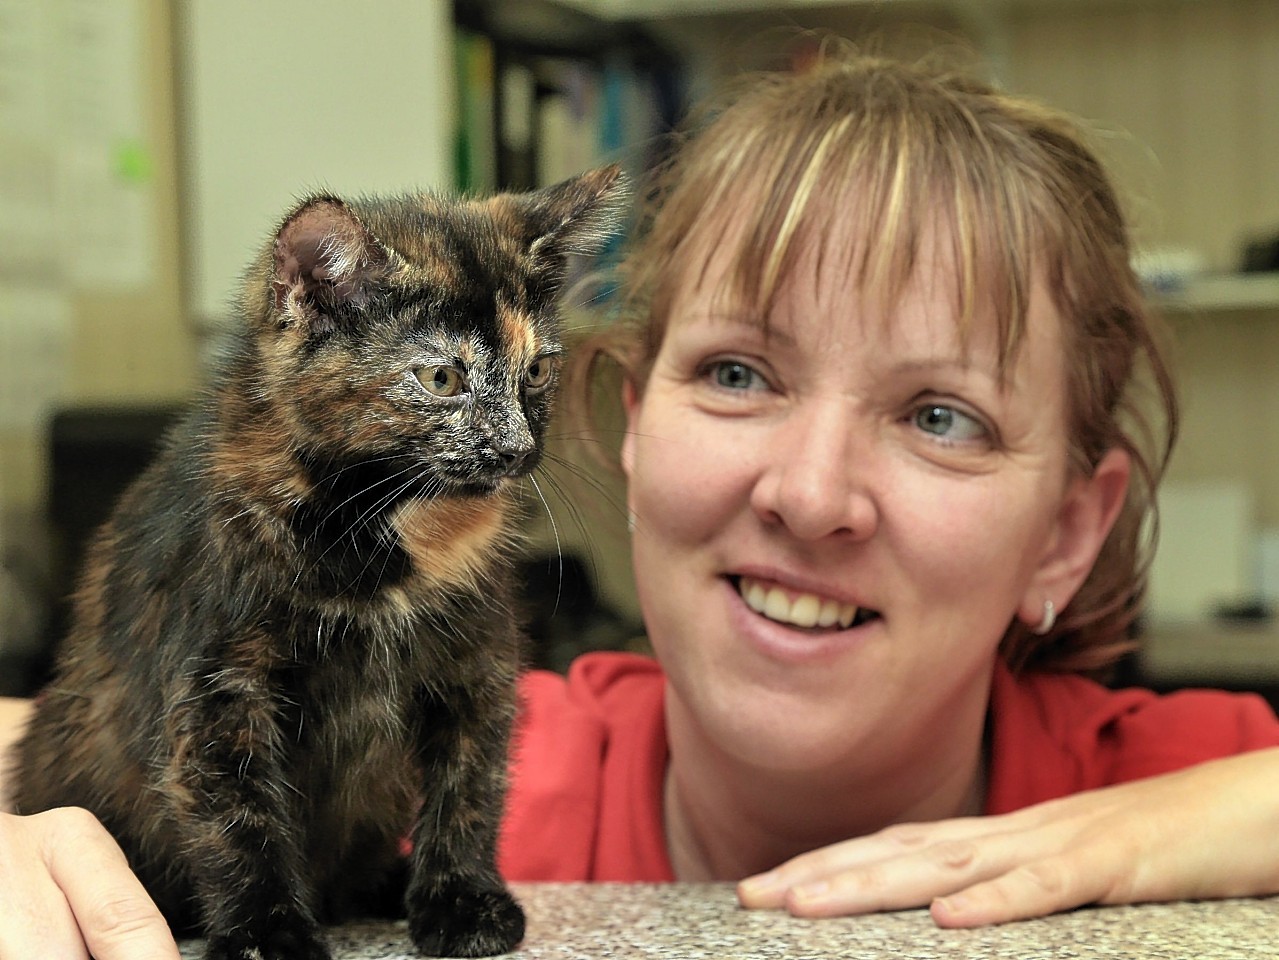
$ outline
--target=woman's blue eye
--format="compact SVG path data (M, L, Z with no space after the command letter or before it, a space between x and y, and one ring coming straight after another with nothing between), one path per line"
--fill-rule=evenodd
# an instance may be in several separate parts
M975 418L955 408L941 404L927 404L917 409L914 416L914 422L920 429L935 436L951 441L959 442L981 439L989 435L986 427Z
M735 390L747 390L758 386L759 374L749 366L740 362L728 361L721 361L713 364L712 371L715 382L718 386Z

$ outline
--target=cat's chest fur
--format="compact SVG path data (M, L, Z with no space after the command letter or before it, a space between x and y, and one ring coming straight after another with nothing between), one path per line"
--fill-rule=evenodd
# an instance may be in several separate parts
M286 696L294 705L289 724L294 741L292 767L294 784L332 840L332 829L366 819L407 822L402 818L419 776L410 746L409 718L418 681L429 669L424 652L410 648L408 638L394 639L340 619L315 623L316 641L328 650L323 661L299 669L285 686Z
M287 780L301 803L312 867L320 877L338 872L370 842L382 845L400 836L411 819L425 772L435 757L422 751L423 721L433 721L433 714L450 710L457 693L456 682L484 669L501 652L476 648L462 632L440 629L446 618L464 616L467 602L423 622L415 620L370 623L367 616L359 618L295 615L293 630L315 644L318 656L307 663L284 669L276 682L284 720L280 728L291 741L282 753L289 758Z

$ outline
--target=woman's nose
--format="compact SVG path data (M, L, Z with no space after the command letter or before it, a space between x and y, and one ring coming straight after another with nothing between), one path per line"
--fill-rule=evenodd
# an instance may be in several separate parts
M818 540L832 535L862 540L872 535L878 524L878 507L869 481L877 459L865 425L859 425L855 413L846 402L835 400L822 403L813 402L808 409L794 411L774 432L769 450L763 453L763 467L751 493L751 506L766 523L782 525L801 540Z

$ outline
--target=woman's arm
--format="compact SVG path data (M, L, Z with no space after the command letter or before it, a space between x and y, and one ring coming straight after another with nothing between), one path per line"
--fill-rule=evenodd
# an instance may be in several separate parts
M1171 774L1074 795L1005 815L896 826L876 834L829 846L798 857L767 874L742 881L738 898L747 907L784 907L796 915L825 916L931 905L933 917L943 927L970 927L1043 915L1093 903L1124 903L1279 894L1279 747L1203 763Z
M178 960L178 950L164 919L131 870L118 845L93 815L81 809L65 808L26 817L0 811L0 932L0 957L75 956L87 958L90 952L98 960ZM20 736L33 708L30 701L0 698L0 796L5 796L3 777L9 766L12 745Z

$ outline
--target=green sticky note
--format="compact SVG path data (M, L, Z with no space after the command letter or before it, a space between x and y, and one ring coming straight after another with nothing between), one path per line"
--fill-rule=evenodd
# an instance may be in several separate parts
M136 140L127 140L116 144L113 166L116 174L124 181L134 184L140 184L150 180L153 172L153 163L145 144Z

